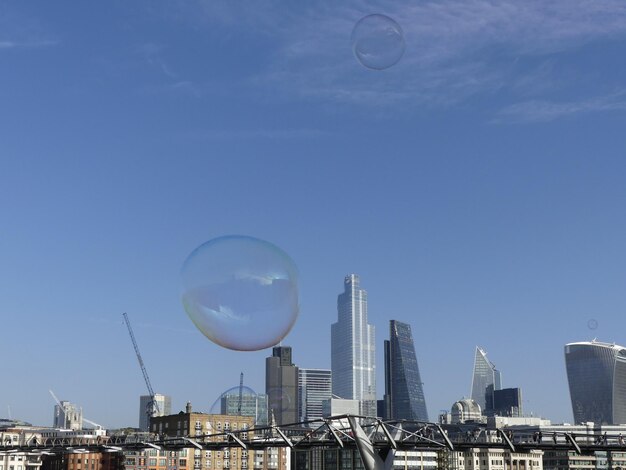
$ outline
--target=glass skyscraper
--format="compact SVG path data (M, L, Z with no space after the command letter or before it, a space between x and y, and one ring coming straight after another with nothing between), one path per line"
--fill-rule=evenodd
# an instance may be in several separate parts
M593 422L599 424L626 424L626 348L613 344L592 341L586 342L570 343L565 346L565 359L574 419L576 424L587 422Z
M351 274L344 278L344 292L338 296L338 321L331 325L331 351L332 393L341 398L359 400L360 404L360 413L366 416L376 416L375 334L374 326L367 324L367 292L359 287L359 275Z
M501 374L487 358L487 353L479 347L476 347L472 384L471 398L480 406L483 414L487 408L493 408L493 391L501 389Z
M388 419L402 419L424 421L428 421L428 417L422 384L411 331L410 325L394 320L390 320L390 339L385 341L385 408Z
M298 381L299 393L299 412L300 420L304 421L323 418L323 402L332 397L332 390L331 371L326 369L306 369L300 368Z

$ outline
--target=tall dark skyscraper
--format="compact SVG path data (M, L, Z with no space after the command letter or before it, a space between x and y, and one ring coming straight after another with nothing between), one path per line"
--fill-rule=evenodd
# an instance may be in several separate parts
M570 343L565 346L565 359L574 419L575 423L592 422L599 424L626 424L626 348L613 344L592 341L586 342Z
M385 353L385 404L386 418L428 421L428 417L424 394L410 325L394 320L390 320L390 339L384 341Z
M486 352L479 347L476 347L472 384L471 398L481 407L483 414L487 408L493 408L493 391L501 389L501 374L487 358Z
M340 398L360 401L360 414L367 416L377 416L376 394L375 349L375 328L367 323L367 294L365 290L360 288L359 275L351 274L344 278L344 292L337 297L338 321L331 325L331 351L332 393Z
M268 400L268 422L271 422L272 413L277 425L299 422L298 412L299 408L298 397L298 367L293 364L292 359L292 351L291 347L283 346L273 347L273 355L266 359L266 392Z

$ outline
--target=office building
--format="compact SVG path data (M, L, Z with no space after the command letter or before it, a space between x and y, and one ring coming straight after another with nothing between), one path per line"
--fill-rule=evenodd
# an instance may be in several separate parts
M567 374L574 418L575 423L594 422L600 424L626 424L626 348L613 344L592 341L572 343L565 345L565 358Z
M253 390L248 387L242 387L241 394L237 393L225 393L220 398L220 413L223 415L230 415L249 416L254 419L254 425L258 427L268 425L268 397L264 394L256 394Z
M493 407L493 391L501 389L501 374L487 358L486 352L479 347L476 346L474 366L472 381L471 397L481 408L484 411Z
M332 448L313 447L306 449L298 449L294 451L292 470L361 470L365 468L358 450L351 448ZM393 454L388 454L391 461L385 468L392 470L435 470L442 468L438 464L445 451L393 450Z
M377 411L376 398L375 341L375 328L367 322L367 292L359 287L359 277L355 274L350 274L344 278L344 292L337 297L338 321L331 325L331 353L332 391L333 395L345 399L351 399L360 401L360 414L367 416L375 416Z
M506 389L495 390L493 393L493 406L489 413L491 415L511 417L519 417L523 415L522 404L522 393L520 388L504 388Z
M221 433L239 431L238 435L243 440L254 438L254 430L247 431L253 427L253 417L212 414L193 412L191 404L187 403L185 411L174 415L155 417L151 419L151 432L165 435L169 437L190 437L201 436L202 442L214 442L224 440ZM196 449L190 448L178 452L187 452L184 458L178 461L164 462L168 469L184 466L188 469L247 468L253 468L253 462L254 452L237 447L232 447L217 451ZM136 466L144 469L153 466L144 460L143 464L141 460Z
M153 416L166 416L171 414L171 397L166 395L156 393L153 400L156 402L157 408L153 408L152 400L150 395L144 395L140 396L139 411L139 429L142 431L149 431L149 416L152 416L153 410L157 411Z
M298 367L293 364L292 359L292 351L291 347L285 346L277 346L273 348L272 356L266 358L266 393L268 400L268 423L274 423L278 425L294 423L299 422L298 377Z
M125 455L120 452L86 452L82 453L54 454L51 453L44 454L42 458L43 464L41 468L47 470L84 470L88 469L99 470L119 470L123 468L126 460ZM27 466L24 470L34 470Z
M539 450L531 450L527 452L511 452L509 449L477 447L461 451L452 451L450 457L449 467L460 470L543 470L543 451Z
M67 401L62 400L54 407L53 426L55 428L60 429L81 430L83 425L83 417L82 408Z
M332 384L331 379L332 375L330 370L322 369L304 369L300 368L298 377L299 399L299 416L301 421L305 421L323 418L323 401L332 398Z
M388 404L385 408L389 415L385 418L424 421L428 421L428 415L425 400L422 381L421 379L410 325L394 320L390 320L390 339L384 341L385 371L385 398Z

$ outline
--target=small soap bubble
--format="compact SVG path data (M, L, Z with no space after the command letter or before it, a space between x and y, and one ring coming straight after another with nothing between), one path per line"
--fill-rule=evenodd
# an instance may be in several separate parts
M589 321L588 319L587 325L589 329L594 330L598 328L598 321L594 319L590 319Z
M380 14L371 14L363 18L357 22L352 32L351 39L354 54L358 61L364 66L370 69L381 70L391 67L399 61L403 54L405 49L405 41L403 31L399 24L390 17Z
M298 273L294 262L284 251L269 242L247 236L225 236L208 241L194 250L185 261L181 270L182 286L182 301L185 310L198 329L212 342L229 349L243 351L256 351L276 345L289 333L297 318L299 311L298 288Z
M214 414L237 416L248 416L252 417L254 426L265 426L268 422L267 418L268 414L268 399L266 394L257 394L252 388L245 386L236 386L227 390L219 395L211 407L209 413ZM240 405L240 395L241 397L241 408ZM217 432L217 430L212 431Z
M283 388L272 388L267 392L269 408L273 410L278 410L285 411L291 408L292 398Z

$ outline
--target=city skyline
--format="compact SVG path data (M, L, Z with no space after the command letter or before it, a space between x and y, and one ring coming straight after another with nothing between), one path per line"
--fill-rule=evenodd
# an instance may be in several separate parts
M411 325L431 419L469 393L474 346L482 345L504 373L505 383L523 388L523 412L562 422L573 422L563 351L565 343L593 340L626 345L626 250L626 158L626 64L626 11L622 0L487 1L471 0L299 3L141 0L92 3L4 0L0 12L0 131L0 287L1 343L6 354L0 372L9 386L0 388L0 416L47 424L54 404L47 391L81 406L85 417L109 428L135 424L139 396L148 393L121 315L128 312L154 390L172 397L172 411L183 410L187 401L206 412L222 393L238 385L241 371L255 392L264 391L264 361L271 351L241 352L227 350L207 340L191 322L181 303L181 266L191 251L211 239L236 234L259 238L280 247L298 266L299 316L283 343L291 345L300 368L331 368L329 325L337 320L337 297L344 274L358 273L368 291L368 321L381 335L391 318ZM357 22L373 12L391 17L404 31L405 49L399 62L385 70L367 70L354 56L350 37ZM383 395L383 342L376 340L377 399Z

